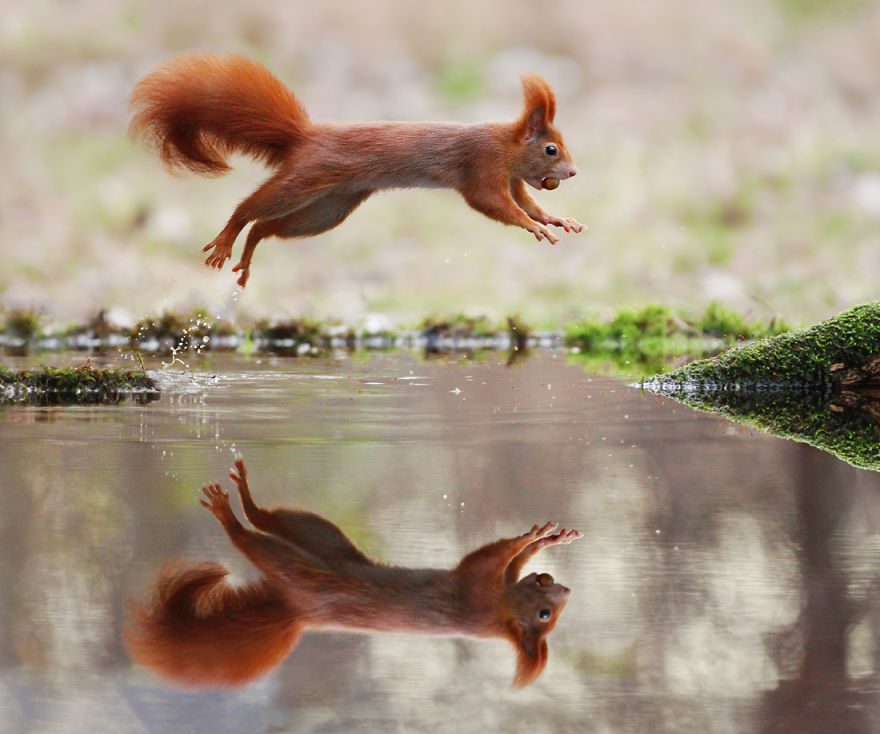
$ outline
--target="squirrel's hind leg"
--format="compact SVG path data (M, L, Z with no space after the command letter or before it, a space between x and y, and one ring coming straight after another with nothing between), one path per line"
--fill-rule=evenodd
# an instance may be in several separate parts
M242 223L237 218L233 216L224 228L217 236L214 240L202 248L202 252L207 252L213 250L204 263L212 268L221 269L226 260L230 259L233 246L238 235L247 222Z
M245 287L249 277L249 270L254 251L258 243L264 238L277 233L278 224L278 220L270 220L268 221L257 221L252 227L248 234L240 260L233 268L233 272L241 272L237 282L241 287Z
M283 238L293 238L311 236L330 230L338 225L363 201L371 195L370 189L350 192L332 192L318 198L307 205L286 216L273 219L265 219L256 221L248 235L241 258L233 268L233 272L241 272L237 283L244 288L249 276L249 269L255 248L261 239L270 236L277 236Z

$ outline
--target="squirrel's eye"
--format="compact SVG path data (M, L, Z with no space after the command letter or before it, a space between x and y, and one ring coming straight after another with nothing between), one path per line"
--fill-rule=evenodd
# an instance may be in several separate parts
M545 153L550 156L555 156L557 153L557 148L556 146L552 144L548 144L545 148Z
M549 619L551 615L551 609L541 609L538 615L541 620L545 621Z

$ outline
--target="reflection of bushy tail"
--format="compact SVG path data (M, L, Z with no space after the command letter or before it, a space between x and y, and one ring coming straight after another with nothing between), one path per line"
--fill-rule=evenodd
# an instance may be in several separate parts
M230 169L225 159L235 150L274 167L280 165L289 152L312 127L303 107L282 82L264 67L242 56L205 54L188 54L174 58L145 77L136 87L131 100L134 115L129 129L133 136L141 135L156 147L163 161L170 167L181 166L201 174L222 174Z
M242 684L259 676L282 661L299 639L301 631L279 593L264 580L235 588L226 581L227 570L216 562L187 566L174 562L165 566L159 574L157 598L145 605L129 602L128 610L130 619L124 633L127 648L136 661L170 680L194 686L233 685Z

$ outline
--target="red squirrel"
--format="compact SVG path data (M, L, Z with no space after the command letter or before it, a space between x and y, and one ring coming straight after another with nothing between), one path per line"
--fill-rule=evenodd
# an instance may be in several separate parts
M226 581L227 570L219 564L206 562L188 566L179 561L166 565L159 574L157 597L145 603L129 601L129 621L124 632L127 648L136 661L175 682L196 686L227 686L247 683L281 662L307 629L336 628L370 632L399 632L505 638L512 642L518 654L514 685L522 687L537 679L548 659L548 637L571 593L546 573L531 573L518 580L522 567L536 552L552 545L569 543L582 536L578 530L556 530L557 524L536 525L522 535L490 543L468 554L452 570L414 569L380 564L367 557L332 522L304 510L266 509L255 504L249 489L245 462L238 456L230 475L238 489L244 514L256 530L246 528L232 512L227 494L218 483L204 485L201 503L220 521L231 541L263 574L260 580L236 588Z
M559 240L544 225L558 226L569 232L583 231L580 222L547 214L528 194L525 186L552 189L577 171L560 133L554 126L555 94L547 82L533 73L521 76L526 106L519 119L511 123L393 122L317 123L310 120L300 102L267 68L245 57L234 55L188 54L175 57L139 81L132 95L130 133L151 142L168 168L182 167L203 175L222 174L231 169L225 158L235 150L263 162L275 172L236 208L222 232L202 250L211 252L205 263L218 270L230 257L235 240L247 223L255 222L246 239L242 256L235 268L240 286L246 285L254 249L261 239L272 235L284 238L312 236L336 227L372 193L380 189L419 187L456 189L470 206L494 220L521 227L553 244Z

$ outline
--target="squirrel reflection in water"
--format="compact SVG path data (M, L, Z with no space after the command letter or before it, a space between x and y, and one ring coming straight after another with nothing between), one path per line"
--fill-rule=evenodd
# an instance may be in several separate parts
M244 460L238 457L229 476L237 486L245 516L255 529L246 528L232 512L227 493L216 483L204 486L202 504L220 521L234 546L262 572L261 580L239 587L228 584L225 567L211 562L187 565L179 561L168 564L160 573L155 598L147 603L129 603L130 620L125 632L127 646L135 660L171 680L190 685L238 685L254 679L284 660L305 630L320 628L508 638L518 654L514 685L522 687L536 680L548 661L547 635L553 630L571 592L546 573L532 573L518 579L523 566L537 552L552 545L569 543L582 536L578 530L558 530L555 523L536 525L520 536L494 541L466 555L454 569L414 569L380 564L367 557L331 522L309 511L261 508L251 497Z

